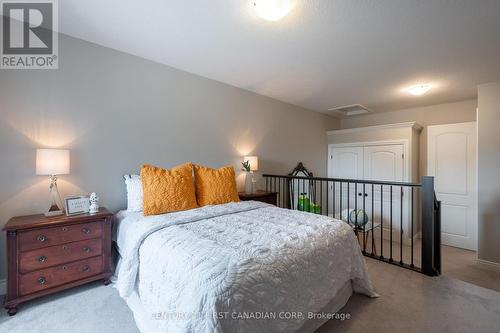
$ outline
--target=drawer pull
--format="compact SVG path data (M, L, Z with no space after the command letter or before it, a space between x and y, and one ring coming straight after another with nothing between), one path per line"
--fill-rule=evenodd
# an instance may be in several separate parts
M83 252L88 253L89 253L91 249L90 248L89 246L86 246L82 248Z
M66 271L67 270L67 266L65 264L63 267L62 265L62 270Z
M68 231L67 230L67 227L63 227L62 230L64 232Z
M88 267L87 265L83 266L83 270L82 268L83 272L88 272L90 270L89 266Z
M37 258L38 262L42 263L46 261L47 261L47 257L42 255L43 256L41 256Z
M82 232L86 234L90 234L91 230L88 228L84 228L83 227Z
M67 245L63 245L62 248L63 250L67 250L68 249Z
M44 285L46 282L46 278L44 277L39 277L37 281L39 283L37 284Z
M45 238L47 237L43 235L39 235L37 238L38 241L41 242L45 242L47 238Z

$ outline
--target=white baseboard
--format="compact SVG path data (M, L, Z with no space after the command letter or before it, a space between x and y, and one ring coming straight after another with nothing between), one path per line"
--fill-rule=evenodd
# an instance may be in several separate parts
M6 293L6 279L1 279L0 282L0 295L5 295Z
M477 263L483 268L494 271L499 272L500 272L500 263L497 263L480 259L477 259Z

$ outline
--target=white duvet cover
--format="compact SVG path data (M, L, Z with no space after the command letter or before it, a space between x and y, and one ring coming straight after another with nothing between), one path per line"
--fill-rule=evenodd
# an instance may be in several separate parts
M116 274L116 286L121 296L128 300L135 298L142 311L133 311L137 322L149 322L147 331L164 332L292 332L300 330L308 319L309 313L319 312L340 293L341 289L350 283L355 291L371 296L375 294L367 274L364 260L354 233L346 223L328 217L284 209L258 202L249 201L213 206L207 206L192 210L148 217L138 213L130 214L119 223L116 237L121 259ZM145 326L138 325L143 331Z

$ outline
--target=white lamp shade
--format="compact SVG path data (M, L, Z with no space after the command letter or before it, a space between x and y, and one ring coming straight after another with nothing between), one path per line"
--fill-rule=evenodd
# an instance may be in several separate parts
M37 149L36 154L36 175L60 175L69 174L70 170L70 151L63 149Z
M245 156L244 159L244 161L249 161L250 165L250 171L257 171L258 169L258 157L256 156Z

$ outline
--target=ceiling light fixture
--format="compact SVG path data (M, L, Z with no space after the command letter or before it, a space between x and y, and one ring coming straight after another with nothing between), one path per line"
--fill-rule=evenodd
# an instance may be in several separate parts
M285 16L291 11L292 7L290 0L255 0L254 3L256 14L263 19L270 21L277 21L281 19Z
M407 89L407 92L415 96L420 96L428 92L432 87L430 84L421 84L419 85L413 86Z

